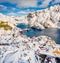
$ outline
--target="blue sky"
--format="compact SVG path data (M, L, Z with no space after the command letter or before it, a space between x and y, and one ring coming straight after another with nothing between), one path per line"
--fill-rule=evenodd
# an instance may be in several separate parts
M19 16L26 15L31 12L39 10L44 9L51 6L55 5L60 4L60 0L0 0L0 13L2 13L6 15L10 15Z

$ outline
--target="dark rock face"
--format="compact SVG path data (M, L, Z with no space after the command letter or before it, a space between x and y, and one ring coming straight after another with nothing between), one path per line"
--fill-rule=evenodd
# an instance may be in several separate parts
M60 63L60 58L56 58L56 63Z

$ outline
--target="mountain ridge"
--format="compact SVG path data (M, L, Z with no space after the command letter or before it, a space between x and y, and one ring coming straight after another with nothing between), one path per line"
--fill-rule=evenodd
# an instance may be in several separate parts
M28 24L32 27L38 28L39 29L52 28L52 27L55 28L60 28L60 5L53 5L55 6L51 6L50 8L43 9L45 10L40 10L33 12L30 13L26 16L20 16L22 17L16 16L17 17L13 16L8 16L1 14L0 15L0 21L7 21L14 25L15 24L16 25L20 23L23 23Z

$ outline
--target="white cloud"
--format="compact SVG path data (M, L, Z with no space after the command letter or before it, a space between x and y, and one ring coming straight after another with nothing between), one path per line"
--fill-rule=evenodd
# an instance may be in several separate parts
M39 7L43 8L48 6L49 4L52 0L44 0L43 2Z
M18 15L26 15L32 11L20 11L16 13L20 14Z
M17 0L0 0L0 3L4 2L15 3L16 3Z
M16 12L11 12L6 15L13 16L18 16L27 15L28 13L24 11L20 11L18 12L14 13Z
M59 3L60 1L60 0L54 0Z
M36 11L33 9L31 10L29 9L25 10L24 11L22 10L18 12L17 13L21 15L26 15L30 13Z
M56 1L52 2L52 4L59 3L60 3L60 0L54 0Z
M16 8L9 8L8 6L7 11L10 12L15 11Z
M11 8L11 11L13 11L17 8Z
M20 0L20 4L16 5L19 7L36 7L37 5L38 0Z
M13 12L11 12L6 15L12 16L16 16L17 14Z
M15 10L17 8L10 8L4 5L0 5L0 11L4 11L11 12Z
M0 1L1 2L8 2L13 4L17 4L17 7L20 7L18 8L23 7L36 7L37 5L38 0L3 0L5 1L1 0Z
M4 2L8 2L12 4L17 4L15 5L19 8L24 8L25 7L26 8L31 7L44 8L48 6L51 1L52 4L59 3L60 1L60 0L55 0L53 3L53 0L0 0L0 3ZM10 15L14 16L21 15L19 16L24 15L26 15L31 12L35 10L33 9L29 10L29 9L23 11L22 9L21 11L14 13L14 12L16 8L9 8L8 6L0 5L0 11L5 11L5 10L10 13L6 14L8 15L12 16ZM42 2L42 4L41 5L37 5L38 2Z
M26 14L31 12L33 12L28 9L24 11L23 10L18 12L18 13L22 14Z
M0 4L2 2L8 2L13 4L17 4L17 7L21 8L22 6L22 8L25 7L42 7L40 8L44 7L43 8L47 6L48 6L48 4L52 1L52 4L57 3L59 3L60 1L60 0L55 0L53 3L53 0L43 0L44 1L40 0L0 0ZM37 4L39 1L43 3L39 6Z
M0 4L2 2L8 2L13 4L17 4L17 7L21 8L22 7L42 7L40 8L48 6L48 4L53 0L43 0L45 1L37 0L0 0ZM60 0L54 0L56 1L52 2L52 4L59 3L60 1ZM42 2L43 3L39 6L37 5L38 1Z
M20 14L26 14L28 12L22 11L17 12Z
M34 11L35 10L31 10L31 11L28 9L24 11L22 10L15 13L16 12L11 12L6 15L13 16L21 16L26 15Z
M0 11L3 11L7 9L7 7L3 5L0 5Z

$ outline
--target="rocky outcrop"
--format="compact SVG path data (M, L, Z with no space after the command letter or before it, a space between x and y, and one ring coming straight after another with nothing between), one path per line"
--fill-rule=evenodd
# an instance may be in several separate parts
M16 24L16 25L20 23L28 24L27 16L19 16L21 17L17 16L15 17L11 17L15 20Z

